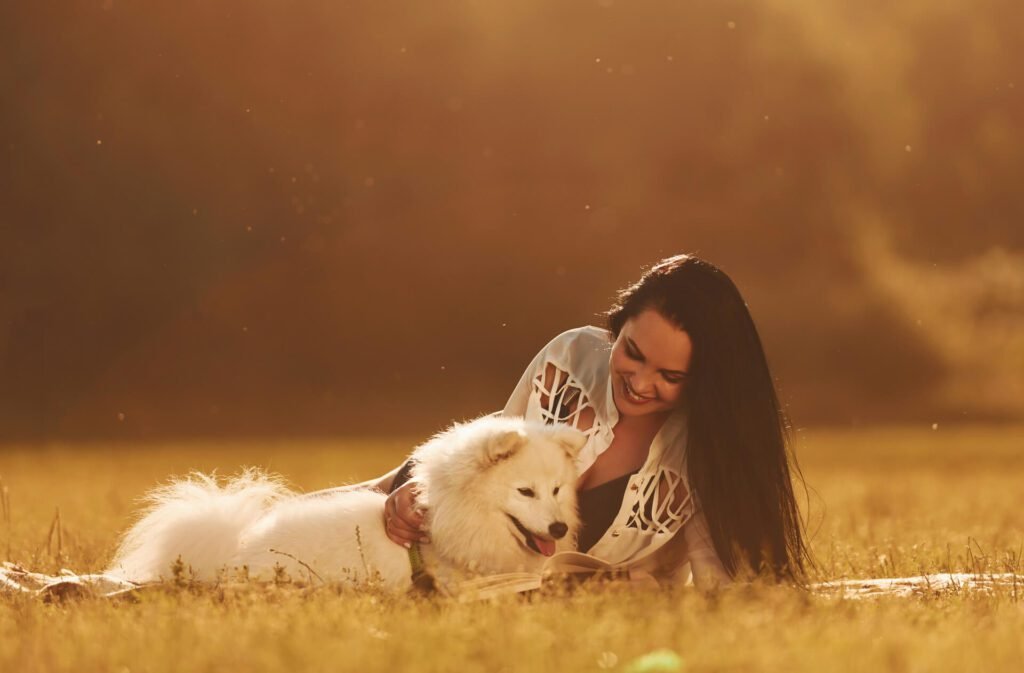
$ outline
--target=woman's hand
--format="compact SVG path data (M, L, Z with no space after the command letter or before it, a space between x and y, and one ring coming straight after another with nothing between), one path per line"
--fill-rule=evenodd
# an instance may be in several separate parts
M389 495L385 503L384 512L384 519L386 534L392 541L407 548L414 542L428 543L429 541L422 529L423 521L423 510L416 505L416 498L415 483L410 481L401 486Z

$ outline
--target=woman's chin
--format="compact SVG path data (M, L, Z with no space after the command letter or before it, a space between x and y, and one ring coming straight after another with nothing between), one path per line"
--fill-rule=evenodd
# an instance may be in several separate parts
M667 411L663 407L654 408L648 408L644 407L639 409L625 407L617 407L620 417L634 417L649 416Z

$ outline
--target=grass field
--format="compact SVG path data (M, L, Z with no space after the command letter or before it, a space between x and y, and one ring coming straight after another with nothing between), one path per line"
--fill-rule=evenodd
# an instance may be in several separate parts
M788 671L1016 671L1024 669L1024 596L1013 589L859 601L774 587L740 587L706 597L692 590L638 591L614 585L563 595L500 599L492 603L452 604L398 599L371 592L272 586L221 590L180 589L142 594L138 603L111 603L93 599L54 606L23 597L0 597L0 671L334 671L575 671L579 670ZM796 446L811 491L808 511L819 580L957 571L1024 572L1024 428L928 428L798 432ZM168 476L198 469L228 473L254 463L284 474L298 489L310 490L375 476L396 465L416 440L166 444L131 448L92 444L0 448L0 476L10 495L10 525L0 522L0 556L44 572L66 567L82 572L103 569L142 492ZM673 652L679 661L636 659L659 649ZM59 507L61 540L49 531Z

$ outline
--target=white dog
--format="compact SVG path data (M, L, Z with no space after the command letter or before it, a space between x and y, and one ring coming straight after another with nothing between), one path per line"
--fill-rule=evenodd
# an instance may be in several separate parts
M137 582L155 581L168 576L179 557L198 580L214 580L223 569L246 567L250 577L269 578L281 567L294 579L315 575L325 581L348 580L361 583L378 575L386 586L397 590L411 586L411 570L409 551L386 538L383 521L384 494L371 490L333 490L302 495L290 491L277 480L251 470L221 486L211 476L199 475L158 488L147 496L150 507L124 537L108 573ZM585 434L565 426L550 426L517 418L486 417L452 426L416 449L413 473L432 543L421 546L425 567L443 583L470 573L481 574L538 570L547 555L574 548L577 525L574 458L585 442Z

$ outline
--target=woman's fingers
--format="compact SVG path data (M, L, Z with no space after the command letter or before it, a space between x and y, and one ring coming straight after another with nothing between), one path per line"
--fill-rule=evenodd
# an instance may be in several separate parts
M393 520L387 528L387 536L395 543L408 548L411 544L419 539L421 534L416 530L399 523Z
M427 542L428 540L422 531L423 517L422 511L416 507L414 485L407 482L389 496L385 503L385 527L388 537L394 542L406 547L410 546L412 542Z
M414 528L418 529L422 526L423 520L422 512L416 505L416 495L413 484L406 484L401 488L395 503L395 514L406 523Z
M424 512L418 505L416 499L416 483L409 482L403 486L395 505L396 515L406 527L412 530L414 535L413 540L425 543L429 542L429 538L423 532Z

